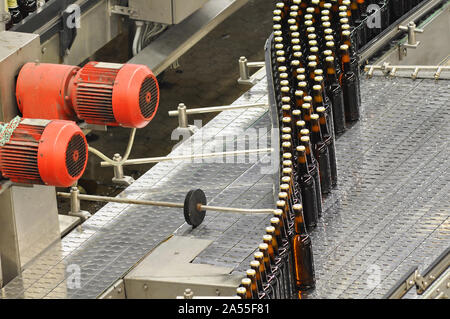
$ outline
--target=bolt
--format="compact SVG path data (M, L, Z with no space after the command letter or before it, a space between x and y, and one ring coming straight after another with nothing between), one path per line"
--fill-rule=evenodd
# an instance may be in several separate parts
M148 285L146 284L144 284L143 287L144 290L148 290Z

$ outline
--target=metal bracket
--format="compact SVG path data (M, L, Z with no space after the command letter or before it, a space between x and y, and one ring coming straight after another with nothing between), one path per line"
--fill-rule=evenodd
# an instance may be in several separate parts
M113 14L126 15L132 17L136 17L137 15L137 11L132 8L124 6L116 5L114 5L110 7L110 14L113 13Z
M113 180L112 178L113 183L129 186L136 180L130 176L125 176L123 170L123 166L121 165L117 165L113 167L114 171L114 175ZM119 162L123 159L122 158L120 154L116 153L113 158L114 161Z
M89 212L85 211L82 211L80 207L80 203L79 194L80 194L79 190L77 186L73 186L70 191L70 205L71 209L68 215L71 216L80 217L83 222L90 218L92 216Z
M265 63L263 62L248 62L247 58L245 56L241 56L239 60L239 66L240 78L238 79L238 83L241 84L249 85L253 85L257 82L257 78L253 76L250 76L250 68L261 68L265 67Z
M408 77L410 76L412 79L423 78L429 78L437 80L442 79L446 79L450 78L450 66L442 66L438 65L434 66L430 65L391 65L386 62L381 65L367 65L364 69L367 73L367 77L371 78L376 71L382 72L384 76L389 76L393 77L397 76ZM422 72L420 76L419 77L419 72Z
M406 31L408 34L408 39L407 43L401 44L399 47L399 56L400 60L405 56L407 55L407 50L408 48L412 49L416 49L419 45L420 43L421 42L416 40L416 33L422 33L425 31L422 29L417 28L415 23L413 22L415 21L411 21L406 25L408 26L399 26L398 29L402 31Z

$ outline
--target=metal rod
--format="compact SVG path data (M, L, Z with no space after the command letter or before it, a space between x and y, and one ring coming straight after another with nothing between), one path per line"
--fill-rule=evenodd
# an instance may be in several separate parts
M178 203L159 201L137 200L128 198L119 198L103 196L92 195L78 194L76 199L81 200L99 202L110 202L126 204L132 204L150 206L166 207L175 208L184 208L184 204ZM207 210L221 212L240 213L247 214L251 213L258 214L264 214L273 213L275 209L245 209L224 207L203 205L199 205L199 210ZM69 193L58 192L57 195L63 198L69 198L73 199L73 195Z
M247 66L250 68L260 68L265 67L265 62L247 62Z
M187 109L186 112L187 115L196 114L200 114L216 112L220 112L228 110L242 109L247 108L267 108L269 104L265 103L255 103L257 104L236 105L218 106L201 108ZM178 116L180 113L179 109L175 111L169 111L168 113L170 117Z
M265 149L246 150L227 152L221 152L209 153L195 154L180 156L173 156L159 157L136 159L128 160L119 164L125 166L146 164L163 162L166 161L179 160L183 160L201 158L207 158L225 156L230 156L250 154L263 153L271 153L275 150L272 148L267 148ZM106 162L101 162L101 167L107 167L116 166L112 163Z

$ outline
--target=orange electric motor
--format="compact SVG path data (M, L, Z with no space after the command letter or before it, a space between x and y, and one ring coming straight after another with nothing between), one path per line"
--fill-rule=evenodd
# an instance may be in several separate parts
M11 132L8 139L0 149L0 175L16 183L29 184L40 184L61 187L68 187L74 184L83 174L87 165L88 153L88 145L84 135L78 126L73 121L57 120L22 119L15 129Z
M159 86L156 78L148 66L131 64L118 64L99 62L90 62L81 68L74 66L39 63L28 63L23 66L17 79L16 96L19 108L25 118L46 119L83 120L87 123L92 124L138 128L145 127L155 116L159 103Z

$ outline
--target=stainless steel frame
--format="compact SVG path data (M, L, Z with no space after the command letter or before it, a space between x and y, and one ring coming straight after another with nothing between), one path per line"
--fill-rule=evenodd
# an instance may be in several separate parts
M248 2L248 0L214 0L206 3L203 7L179 24L171 28L165 32L155 41L145 48L129 61L129 63L144 64L150 67L156 75L160 74L191 48L214 28Z

